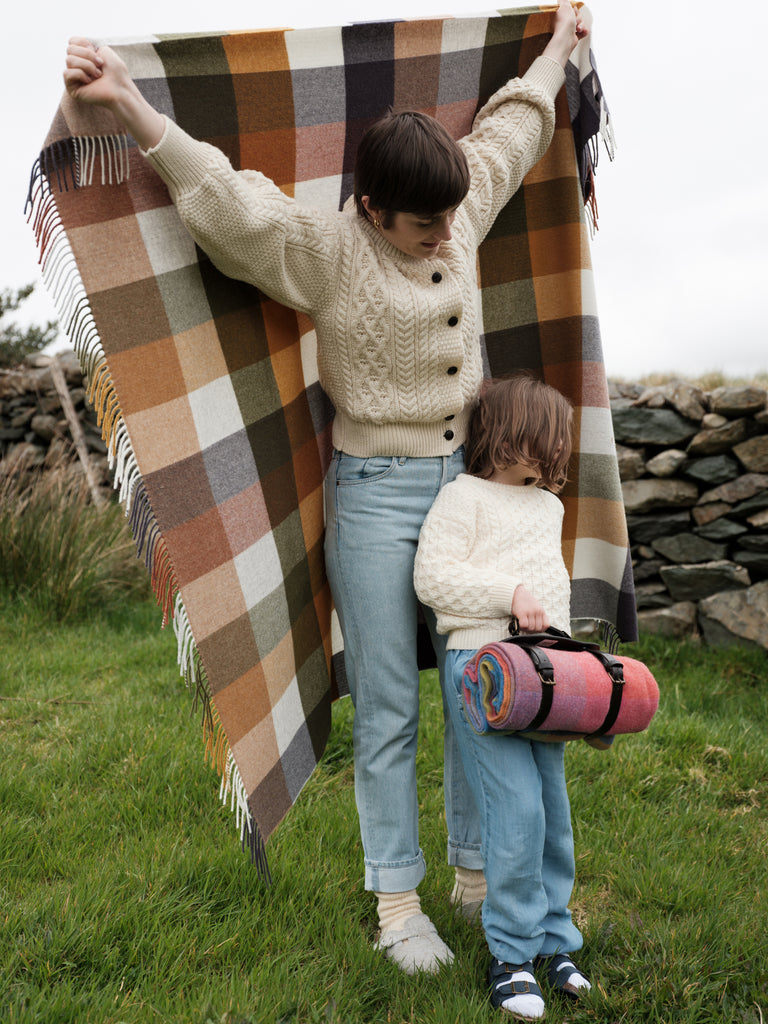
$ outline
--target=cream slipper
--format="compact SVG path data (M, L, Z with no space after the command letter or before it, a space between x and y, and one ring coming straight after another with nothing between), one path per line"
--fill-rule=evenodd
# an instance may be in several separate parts
M426 914L420 913L407 919L402 929L384 931L374 944L374 948L384 952L386 956L405 972L412 975L420 971L436 974L442 965L452 963L455 955L440 938L434 925Z

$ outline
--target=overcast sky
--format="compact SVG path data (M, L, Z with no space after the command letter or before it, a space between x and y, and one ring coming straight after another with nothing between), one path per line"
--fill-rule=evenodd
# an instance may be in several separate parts
M740 376L768 370L768 132L765 108L764 47L768 34L767 0L745 0L728 8L712 0L689 4L674 0L654 6L607 0L592 0L593 46L619 144L613 164L601 150L597 181L600 228L592 247L605 359L609 375L631 378L656 371L697 375L713 369ZM179 0L133 0L124 4L77 0L72 4L45 4L48 9L14 4L6 15L6 82L2 92L5 132L1 161L2 243L0 250L0 288L16 288L39 279L33 235L22 213L30 170L59 102L65 45L70 34L117 38L156 33L273 27L278 22L267 6L228 0L202 6ZM486 12L490 6L465 0L329 0L322 6L308 0L281 0L280 25L297 28L354 21ZM38 323L56 316L40 282L24 318Z

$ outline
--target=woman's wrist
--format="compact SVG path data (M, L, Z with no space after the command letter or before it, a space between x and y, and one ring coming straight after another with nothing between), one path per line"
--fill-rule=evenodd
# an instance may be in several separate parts
M564 68L566 67L571 54L577 43L577 38L573 32L556 32L550 39L542 53L542 55L550 58L556 61Z
M131 134L143 150L150 150L161 140L165 127L164 117L144 98L132 79L118 93L111 105L112 112Z

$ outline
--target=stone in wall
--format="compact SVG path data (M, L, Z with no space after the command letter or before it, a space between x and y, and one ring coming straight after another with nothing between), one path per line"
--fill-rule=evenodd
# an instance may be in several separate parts
M623 481L621 486L626 513L644 512L655 509L691 506L696 504L699 496L698 488L692 482L676 479L643 478L638 480Z
M674 601L699 601L717 592L749 587L751 581L747 570L727 560L721 560L709 563L663 566L660 570L660 575Z
M668 449L661 452L647 461L646 466L647 471L653 476L659 478L666 478L674 476L687 461L687 456L685 452L677 449Z
M732 555L733 561L747 569L751 577L762 576L768 577L768 552L751 550L744 547L736 549Z
M747 532L747 527L739 523L735 522L726 515L721 516L701 526L696 527L696 533L700 536L713 541L725 541L732 540Z
M698 504L703 505L714 502L724 502L730 505L750 499L757 495L764 494L768 486L768 474L749 473L727 482L713 489L708 490L701 494Z
M688 382L677 382L672 387L671 392L668 391L668 401L671 406L684 417L694 422L699 421L706 415L710 407L708 397L702 388Z
M633 562L633 576L636 587L645 581L652 580L656 577L659 577L661 567L669 563L661 559L653 558L654 553L652 549L648 552L643 552L643 557Z
M670 562L681 564L686 563L715 562L724 559L728 547L724 544L718 544L694 533L677 533L653 540L651 547Z
M697 605L693 602L679 602L663 608L638 611L638 626L640 631L665 636L681 638L695 634L697 626Z
M716 521L721 517L725 516L731 511L732 506L726 502L718 501L720 502L710 502L693 508L691 512L692 517L699 527L703 527Z
M705 486L713 487L726 482L738 476L740 472L739 464L736 460L724 454L694 459L688 458L683 468L683 475L696 481Z
M739 419L714 428L707 428L695 434L688 447L688 453L692 456L703 456L720 454L732 450L735 445L749 437L751 432L749 421L745 419Z
M617 443L616 448L617 459L619 468L620 478L624 480L636 479L642 476L645 471L645 462L642 451L639 451L629 448Z
M636 580L635 591L635 595L636 605L638 610L651 608L662 608L667 607L672 604L672 599L666 586L661 582L639 583Z
M739 592L732 591L714 594L700 602L698 608L698 621L705 642L718 646L735 645L749 647L768 647L768 579Z
M740 546L748 550L768 553L768 533L745 536L740 538Z
M688 440L697 432L695 426L671 409L640 408L633 405L626 408L614 408L613 413L613 425L616 439L624 443L630 440L640 444L652 444L667 447L675 447Z
M714 389L709 395L709 407L712 412L722 415L730 419L762 412L766 407L766 389L750 385L726 385Z
M660 514L633 514L627 509L627 523L630 540L637 544L651 544L653 540L666 535L685 531L689 529L691 522L691 511L666 511Z
M768 435L761 435L736 445L733 450L736 456L746 469L750 472L761 474L768 473Z

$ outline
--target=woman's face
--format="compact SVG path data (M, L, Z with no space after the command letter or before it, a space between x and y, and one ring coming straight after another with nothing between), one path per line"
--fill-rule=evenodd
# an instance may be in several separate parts
M394 212L389 228L379 225L378 232L399 250L411 256L426 259L437 256L441 243L451 240L452 235L451 227L455 218L457 208L455 207L430 217L424 217L414 214L403 212ZM370 208L366 203L367 197L363 197L363 201L374 222L381 219L381 212Z

